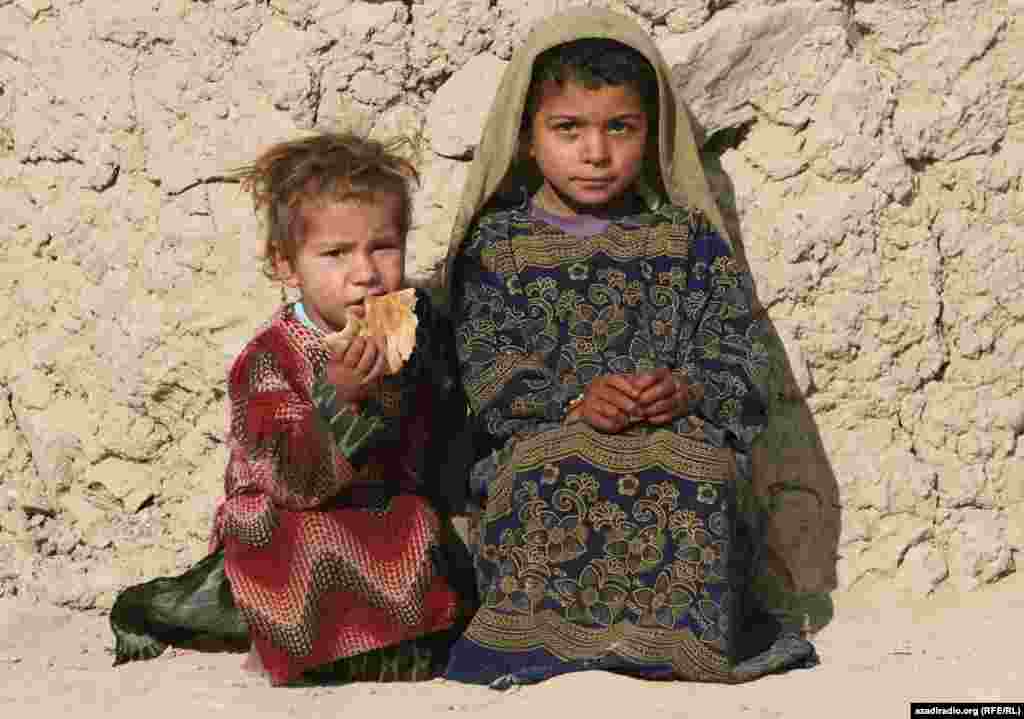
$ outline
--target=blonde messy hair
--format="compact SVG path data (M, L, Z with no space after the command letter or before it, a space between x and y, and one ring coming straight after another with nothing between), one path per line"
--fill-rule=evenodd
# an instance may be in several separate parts
M398 154L397 150L409 142L404 137L382 142L351 133L320 133L308 137L276 144L266 150L251 164L235 170L231 176L240 182L243 190L252 194L255 212L264 212L265 228L265 243L263 255L263 272L270 279L277 279L276 264L282 259L294 262L299 249L299 239L294 222L305 202L320 206L327 202L339 202L352 199L373 202L383 193L392 193L400 197L402 204L400 227L403 237L411 225L411 208L410 181L419 182L419 175L411 162Z

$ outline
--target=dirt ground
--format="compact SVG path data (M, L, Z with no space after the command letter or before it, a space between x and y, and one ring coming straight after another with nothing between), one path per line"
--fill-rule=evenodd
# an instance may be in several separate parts
M112 639L105 615L81 613L10 599L0 599L0 717L46 717L66 714L82 719L104 716L155 719L218 717L361 717L435 716L465 713L490 719L559 716L613 717L642 711L646 717L748 717L752 719L841 717L908 717L911 700L966 701L1024 701L1024 664L1021 660L1020 620L1024 613L1024 573L1018 573L969 595L948 595L894 605L863 593L836 598L835 620L814 638L821 661L817 667L764 678L741 686L647 682L599 672L586 672L504 692L438 680L417 684L368 684L271 689L264 680L241 670L242 655L169 651L158 659L111 668Z

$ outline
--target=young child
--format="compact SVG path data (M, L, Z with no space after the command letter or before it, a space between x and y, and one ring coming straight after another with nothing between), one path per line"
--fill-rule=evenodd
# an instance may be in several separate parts
M266 272L298 292L301 300L282 306L243 349L228 375L231 417L224 500L216 514L212 548L223 553L223 571L253 644L248 666L264 671L275 686L291 682L308 670L328 666L336 678L363 679L425 678L445 658L451 629L460 618L464 603L450 581L457 565L458 541L432 505L444 500L435 469L445 448L432 440L445 425L452 382L443 351L444 330L426 295L417 289L415 350L398 372L386 372L384 341L348 333L325 340L365 314L366 300L402 289L410 204L408 185L416 176L413 166L382 144L352 135L322 134L272 147L237 175L266 216Z
M759 647L743 641L753 524L740 509L744 488L736 464L766 421L758 383L767 363L752 310L752 279L733 254L702 170L688 114L675 103L664 61L640 26L614 13L584 7L552 17L535 27L508 66L474 160L454 230L447 271L461 376L470 405L479 451L471 482L483 505L472 539L482 606L455 647L446 677L503 688L578 670L605 669L647 677L737 682L801 663L813 655L813 647L797 636L771 637Z

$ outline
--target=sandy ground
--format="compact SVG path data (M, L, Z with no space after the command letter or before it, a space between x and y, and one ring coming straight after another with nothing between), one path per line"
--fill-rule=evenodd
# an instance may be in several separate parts
M1017 573L990 587L959 597L933 597L926 601L884 606L864 594L838 598L834 620L814 639L822 662L815 668L765 678L740 686L647 682L599 672L577 674L503 692L439 680L417 684L366 684L275 689L241 670L242 655L168 651L159 659L111 668L111 639L105 615L76 613L6 598L0 602L0 717L47 717L67 714L82 719L101 716L188 719L203 717L354 717L414 717L464 713L493 719L556 716L617 717L641 711L645 717L749 717L753 719L843 717L908 717L911 700L978 701L1024 701L1024 663L1021 659L1021 619L1024 615L1024 573Z

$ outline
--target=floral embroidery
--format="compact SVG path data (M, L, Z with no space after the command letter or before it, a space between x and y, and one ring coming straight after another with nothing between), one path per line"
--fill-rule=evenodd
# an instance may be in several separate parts
M629 572L636 574L647 570L661 562L663 555L662 548L665 542L665 536L655 527L646 527L631 538L617 538L605 544L605 551L613 557L623 560Z
M583 355L589 355L596 354L596 347L593 341L579 337L573 338L575 348L578 354Z
M623 302L628 306L633 307L639 304L644 298L643 286L639 281L633 280L623 291Z
M658 273L657 282L659 285L677 288L684 288L686 284L686 274L682 267L674 266L668 271Z
M659 575L653 588L643 587L632 591L632 598L640 614L638 624L646 626L658 625L669 628L674 626L690 607L693 601L693 595L684 585L673 581L669 572L663 571Z
M567 619L609 626L620 613L627 599L627 589L601 569L596 561L583 568L578 580L568 579L554 579L553 584L561 601L566 607Z
M538 545L545 550L547 560L551 563L559 563L573 559L583 553L589 532L585 524L581 523L578 516L572 515L561 518L550 512L541 512L537 518L529 521L525 524L524 539L527 544Z
M620 307L612 305L597 311L591 306L582 304L577 307L577 321L570 325L569 333L576 338L584 338L591 341L595 349L602 352L608 349L612 342L626 331L626 323L624 319L624 314Z
M609 288L616 289L621 291L626 289L626 274L620 270L610 269L598 271L597 275L598 279L606 283Z
M696 531L703 528L703 523L692 510L682 510L673 513L669 519L669 529L674 535L682 533L686 533L692 538Z
M515 275L511 275L507 278L506 285L507 290L510 295L522 295L522 290L519 284L519 278Z
M713 577L722 578L724 574L724 567L722 563L727 553L728 543L723 540L712 541L711 537L705 530L698 530L691 534L681 534L676 538L677 542L676 556L680 562L693 568L699 577Z
M618 490L619 494L627 496L635 496L639 487L639 479L634 475L626 475L618 479Z
M654 498L659 505L665 505L673 509L680 495L679 488L673 483L667 482L661 482L652 486L648 490L648 495Z
M729 530L729 520L724 512L719 511L712 514L709 518L708 523L708 527L714 535L721 537L728 536Z
M592 474L586 473L579 473L581 474L568 475L565 482L566 487L577 493L578 497L589 502L593 502L597 501L600 491L600 486L597 480Z
M735 271L730 258L725 256L720 256L716 258L712 264L712 271L723 273Z
M530 606L530 600L525 590L525 583L519 573L518 567L515 561L508 559L500 563L497 581L493 583L486 599L487 605L498 608L506 607L520 611L528 611Z
M687 317L691 319L696 319L707 302L707 294L699 289L686 294L683 300L683 309Z
M558 467L552 464L548 464L543 467L541 478L541 484L551 485L557 482L559 475L559 471Z
M594 529L599 531L603 529L614 530L620 530L625 526L627 514L617 505L609 501L600 501L590 508L589 513L589 520Z
M559 321L566 321L571 317L576 315L580 312L579 307L582 301L582 299L575 290L570 289L565 291L560 295L556 304L556 316Z
M693 593L698 591L701 583L702 575L699 568L687 563L678 561L674 561L670 566L670 571L673 582L685 588Z
M644 372L663 365L691 369L694 383L706 382L706 375L730 376L716 388L715 401L704 401L698 409L714 426L729 430L744 443L755 435L763 422L763 403L752 382L764 379L768 356L760 340L759 324L750 313L750 274L729 256L723 241L709 233L705 222L693 212L659 211L622 236L631 238L611 245L606 240L592 240L605 248L625 247L652 253L643 259L595 254L554 267L551 247L561 240L519 244L512 239L538 227L522 210L514 209L482 217L460 261L462 319L456 329L458 352L471 405L489 431L507 437L530 423L558 417L565 385L582 386L599 374L610 372ZM690 226L679 237L670 240L658 234L666 221ZM557 245L560 253L587 255L587 240ZM524 396L506 416L496 415ZM506 403L483 409L496 397ZM502 354L516 359L504 364L497 361ZM480 259L473 269L467 262L475 255ZM675 243L680 252L662 254Z
M701 484L698 488L697 497L698 501L707 504L713 504L717 498L717 491L714 485L710 484Z
M729 620L730 612L728 608L731 602L731 596L727 591L718 603L708 598L700 599L691 609L691 613L702 630L700 636L701 640L712 644L724 651L726 647L726 641L729 631Z
M719 447L727 430L730 441L749 442L763 425L764 405L756 384L767 366L767 351L751 313L750 276L696 213L669 208L627 225L615 223L596 238L572 238L531 218L522 208L484 214L456 262L457 292L456 342L463 381L479 431L497 446L511 448L485 489L487 503L474 540L484 606L467 635L468 641L508 657L520 651L532 663L543 649L557 656L628 656L640 666L664 646L689 646L672 657L711 657L729 647L733 568L743 564L732 544L736 509L730 474L691 474L648 454L637 453L637 465L622 465L623 447L642 438L670 431L675 452L684 441ZM566 402L596 377L609 373L642 373L664 366L706 388L691 417L666 427L639 426L615 436L560 423ZM546 438L558 450L546 448L525 460L523 445ZM705 671L703 664L684 668L696 677ZM654 636L663 644L643 644Z
M567 268L567 271L570 278L575 281L581 281L587 279L589 272L585 263L574 263Z

